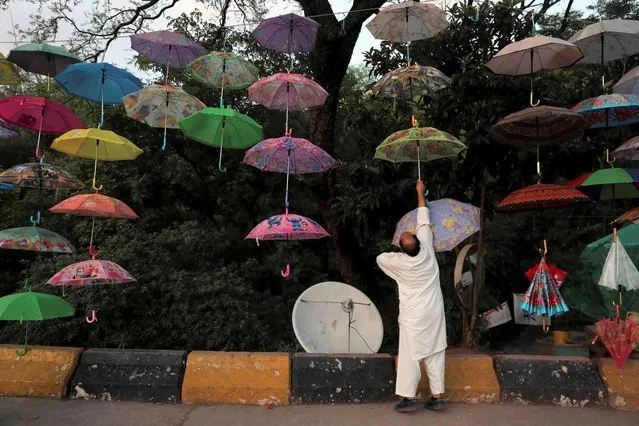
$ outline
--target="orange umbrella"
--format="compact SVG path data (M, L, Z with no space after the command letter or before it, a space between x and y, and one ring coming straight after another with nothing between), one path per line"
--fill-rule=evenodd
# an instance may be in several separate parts
M120 200L97 193L92 194L80 194L69 198L61 202L49 209L52 213L66 214L70 214L78 216L84 216L127 219L137 219L138 215L128 206Z

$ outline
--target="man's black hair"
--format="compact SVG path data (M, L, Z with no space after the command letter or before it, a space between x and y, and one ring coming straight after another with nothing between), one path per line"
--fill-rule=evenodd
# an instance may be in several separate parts
M404 253L412 257L414 257L418 255L420 251L420 242L418 238L413 234L412 237L415 243L415 246L410 248L406 248L403 246L402 239L400 239L400 247Z

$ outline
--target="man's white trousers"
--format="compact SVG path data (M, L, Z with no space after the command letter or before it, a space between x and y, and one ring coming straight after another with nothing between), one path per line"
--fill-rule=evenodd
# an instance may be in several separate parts
M429 382L430 390L433 395L444 394L445 362L445 350L440 351L433 354L420 360L413 359L410 350L407 334L402 332L401 327L400 328L398 359L396 386L396 394L403 397L412 398L416 396L417 389L421 376L421 370L420 365L423 360Z

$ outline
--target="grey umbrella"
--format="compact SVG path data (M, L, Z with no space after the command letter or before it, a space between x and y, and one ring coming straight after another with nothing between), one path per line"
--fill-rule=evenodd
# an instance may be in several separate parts
M634 68L622 76L622 77L616 84L613 89L613 93L639 95L639 66Z

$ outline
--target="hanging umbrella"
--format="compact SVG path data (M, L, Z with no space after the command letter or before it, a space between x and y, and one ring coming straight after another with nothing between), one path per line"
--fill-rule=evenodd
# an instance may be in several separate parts
M285 207L289 208L289 174L295 174L319 173L327 171L335 165L335 160L327 153L307 140L300 138L294 138L290 136L268 139L258 143L246 152L243 163L251 165L263 171L287 173L286 186Z
M258 79L258 72L257 68L247 61L230 52L219 52L215 51L200 57L191 62L188 67L194 79L210 87L232 90L240 90L248 87Z
M625 142L612 152L611 155L613 157L613 161L639 161L639 136L631 139Z
M480 209L470 204L464 203L451 199L447 198L430 202L428 207L430 214L431 228L433 235L433 245L436 252L447 251L451 251L470 236L479 231L480 227ZM392 244L398 247L401 235L405 232L415 233L417 222L417 208L404 215L397 224L395 232L393 237Z
M408 98L412 99L415 96L426 96L450 86L452 80L437 69L432 67L414 64L398 68L386 74L368 90L375 95L398 98Z
M64 70L67 66L79 62L83 62L81 58L71 53L63 47L46 44L27 43L19 46L11 50L7 59L11 62L17 65L26 71L50 77L53 77Z
M394 163L401 162L418 162L418 179L421 180L421 161L427 162L443 158L452 157L457 155L467 147L453 136L447 133L431 127L411 127L413 128L397 131L388 137L376 148L376 152L374 158L389 161Z
M0 119L0 139L8 139L12 138L17 137L20 133L12 128L11 128L9 124Z
M548 270L550 274L553 278L556 283L558 288L562 287L563 282L567 276L567 272L560 269L555 265L550 264L552 265L548 265ZM538 269L538 265L536 265L531 268L524 273L529 282L532 282Z
M16 85L22 82L19 72L15 66L9 61L0 52L0 85Z
M403 3L386 7L380 10L377 14L366 26L373 36L378 39L399 43L407 43L407 61L410 65L410 53L409 46L410 42L418 40L427 39L435 36L441 32L448 26L445 11L433 4L408 1Z
M285 213L273 216L259 223L244 239L255 239L258 245L260 240L277 240L282 241L320 239L331 236L318 223L306 217L289 213L287 208ZM281 275L286 278L290 273L290 265L287 264L286 270L281 272Z
M635 224L639 223L639 207L636 207L626 212L617 218L616 218L615 222L620 223L635 223Z
M639 325L630 320L620 320L619 315L619 306L616 304L616 319L605 318L595 323L596 335L592 343L595 344L598 339L601 339L614 361L617 367L621 369L630 355L639 344Z
M585 194L590 198L597 201L604 200L639 198L639 169L608 168L584 175L570 182L569 185L577 189Z
M119 284L135 282L135 278L120 266L113 262L94 259L100 252L91 252L93 257L92 260L84 261L69 265L55 274L47 283L55 286L76 287L109 284ZM93 309L91 318L85 318L87 323L94 323L97 319L95 311Z
M74 196L62 201L48 210L52 213L61 214L69 214L79 216L101 217L108 218L131 219L137 219L138 215L127 205L120 200L97 193L92 194L81 194Z
M149 61L166 67L165 83L168 84L169 71L169 67L180 69L184 69L188 64L197 58L208 53L206 49L184 35L179 33L164 30L162 31L150 32L142 34L135 34L130 36L132 48Z
M521 305L522 311L532 316L542 316L544 332L548 330L545 321L546 318L563 314L569 310L562 297L557 284L547 266L545 257L542 257L530 286L524 295Z
M613 20L604 20L591 24L574 34L569 40L580 48L585 55L581 62L587 64L599 63L603 66L605 62L629 57L639 52L639 21L615 19ZM602 70L602 87L605 87L605 78Z
M590 128L604 128L628 125L639 122L639 96L632 95L610 94L584 100L573 107L572 110L581 114L587 119L590 124Z
M123 97L142 88L142 82L132 74L127 71L106 63L80 63L71 65L55 77L56 81L71 95L101 104L100 128L104 125L104 104L119 105L123 103Z
M16 189L16 186L13 185L0 182L0 190L5 191L10 191Z
M167 128L175 129L179 128L178 122L206 108L205 104L195 97L187 93L178 87L162 85L152 85L126 96L123 100L127 115L135 120L142 122L152 127L160 128L164 128L164 135L162 149L165 150L167 141L166 136Z
M16 352L20 356L26 355L28 349L28 321L38 321L66 317L73 316L75 312L74 308L67 302L63 299L49 294L33 292L29 291L8 295L0 298L0 320L5 321L25 321L25 342L23 351Z
M0 172L0 182L15 185L23 188L40 189L51 189L55 190L64 189L81 189L85 186L81 181L64 170L56 166L44 163L27 163L14 166L4 171Z
M228 108L214 108L208 107L195 114L179 122L179 126L187 137L191 139L206 145L220 148L220 153L218 167L221 171L227 170L222 167L222 151L223 147L234 149L245 149L255 144L263 138L263 133L262 126L249 117L239 113L232 109Z
M55 253L73 253L75 250L71 243L65 238L54 232L34 226L23 227L7 229L0 231L0 249L6 249Z
M621 77L621 78L615 85L613 89L614 93L622 94L626 94L639 95L639 66L629 71Z
M613 237L610 249L604 263L601 275L597 285L610 289L619 292L620 305L622 301L621 287L623 286L628 291L639 289L639 272L617 236L616 227L613 231Z
M548 184L536 184L515 191L511 193L498 204L495 210L497 212L519 212L535 210L540 210L570 206L582 202L587 202L591 200L583 193L573 188L564 185Z

